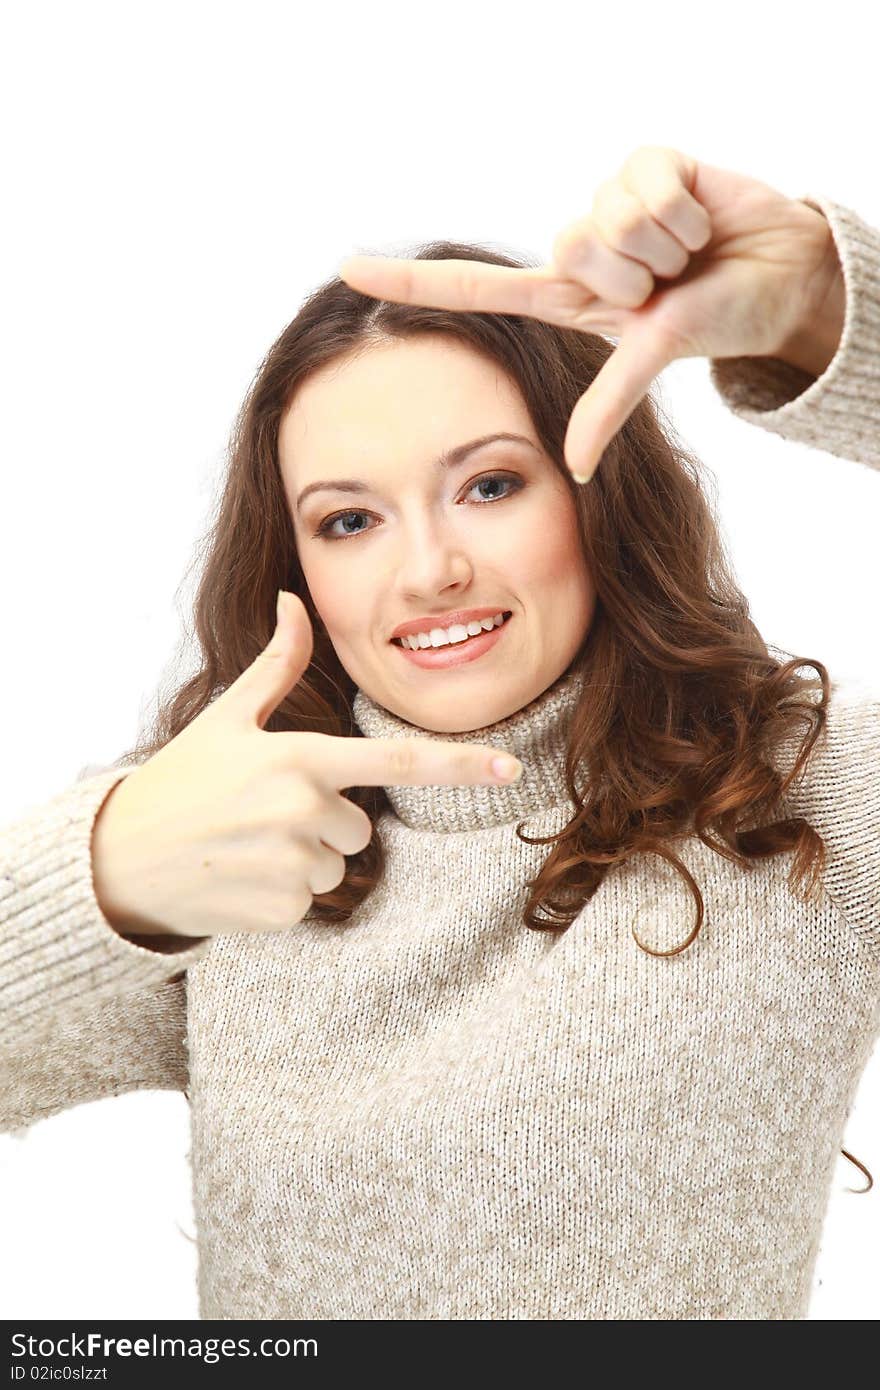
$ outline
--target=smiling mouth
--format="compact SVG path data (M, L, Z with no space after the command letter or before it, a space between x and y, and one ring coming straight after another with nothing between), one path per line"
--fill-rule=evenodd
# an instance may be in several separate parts
M445 650L451 647L464 647L472 640L483 636L504 626L512 616L512 611L505 611L502 615L502 621L489 628L482 628L481 633L469 634L466 638L455 641L447 640L435 645L431 642L424 646L419 645L415 648L409 647L402 637L391 638L392 643L410 651L418 651Z

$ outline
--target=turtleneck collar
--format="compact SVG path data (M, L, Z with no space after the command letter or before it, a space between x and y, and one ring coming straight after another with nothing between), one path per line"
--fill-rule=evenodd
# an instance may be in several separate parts
M354 721L366 738L422 738L445 742L484 744L512 753L523 763L523 775L513 784L453 786L391 786L384 788L397 817L413 830L449 832L488 828L521 820L537 811L569 802L563 773L570 721L584 684L584 673L576 669L567 671L527 705L507 717L480 729L462 732L438 733L413 725L373 701L363 690L357 689L353 703Z

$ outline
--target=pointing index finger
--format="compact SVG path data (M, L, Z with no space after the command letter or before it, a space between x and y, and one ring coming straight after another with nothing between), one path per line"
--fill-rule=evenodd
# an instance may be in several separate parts
M450 259L434 261L378 256L356 255L344 260L339 268L339 276L354 289L381 299L455 310L512 313L539 317L534 296L538 288L548 277L548 269L515 268L462 259Z
M313 770L327 785L338 791L351 786L435 785L456 786L508 783L517 779L522 772L522 764L511 755L490 745L468 744L418 738L357 738L317 735L323 741L317 746ZM492 767L499 759L503 765L499 771Z

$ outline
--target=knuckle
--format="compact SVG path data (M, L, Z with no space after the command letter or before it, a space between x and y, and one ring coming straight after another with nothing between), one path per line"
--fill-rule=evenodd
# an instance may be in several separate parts
M592 220L591 215L584 215L566 223L557 234L554 245L564 249L568 248L572 243L580 240L588 233Z
M619 293L615 301L621 308L634 310L644 305L651 295L654 288L654 281L649 272L634 274L632 283L626 290Z
M353 854L358 853L367 847L372 837L373 826L369 816L363 809L352 805L351 807L353 814L347 818L345 826L347 841L351 848L345 852Z
M645 210L635 198L629 196L620 200L609 218L609 223L613 230L616 240L620 243L631 242L634 237L645 224L646 216Z
M322 842L317 852L312 855L308 872L307 885L312 895L328 892L338 886L345 877L346 865L344 857L336 850Z
M612 241L615 248L627 252L633 250L635 246L635 240L642 222L641 218L636 219L625 215L616 219L613 230Z
M476 302L479 294L480 274L478 269L467 264L461 269L461 285L465 303L472 304Z
M621 183L616 181L602 186L594 206L595 223L605 241L614 249L626 249L626 243L631 243L635 235L644 227L647 213L640 199Z
M311 907L313 899L308 887L298 887L295 892L286 891L278 894L272 901L270 906L262 916L260 922L260 929L269 932L283 931L297 924Z
M414 766L414 757L412 745L408 741L402 740L390 744L388 756L389 772L394 785L394 778L406 780L412 775Z
M645 144L635 148L624 162L624 169L634 169L649 164L653 165L659 160L666 161L671 151L666 147L654 144Z
M313 894L306 888L293 895L292 899L288 899L283 925L287 926L294 925L311 909L313 902ZM291 919L291 910L293 915Z
M659 222L664 223L673 219L684 203L683 191L680 187L676 189L666 189L654 196L651 212Z
M286 847L286 854L282 861L285 884L289 884L292 881L299 883L304 882L307 878L312 858L311 854L304 840L297 838L291 838Z
M355 841L357 846L356 853L364 850L369 844L372 838L373 828L373 824L370 818L365 812L361 811L357 821Z
M554 240L551 254L555 265L564 271L570 270L574 265L582 269L590 263L595 232L595 224L588 219L564 228Z
M617 177L613 177L602 181L597 186L594 193L594 205L599 204L604 204L610 198L615 197L615 192L619 186L619 181Z
M344 880L347 870L345 857L336 851L331 851L329 855L329 859L327 864L326 883L325 891L339 886Z
M314 893L306 879L292 885L286 884L284 890L278 892L270 912L270 919L275 931L281 931L288 927L294 927L309 911L314 900Z

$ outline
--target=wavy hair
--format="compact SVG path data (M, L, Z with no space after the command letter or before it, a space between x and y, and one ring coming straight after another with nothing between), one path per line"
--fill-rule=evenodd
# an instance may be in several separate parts
M784 793L801 772L824 725L832 687L824 664L767 646L754 623L727 559L698 459L685 449L649 394L641 401L606 449L588 486L575 485L564 462L563 443L571 412L615 347L600 334L556 327L526 316L454 311L377 300L334 277L311 292L262 360L232 428L224 487L214 517L193 562L202 564L194 608L198 669L159 704L154 723L120 763L143 762L176 736L249 666L272 637L278 588L297 593L307 608L314 636L313 658L299 682L270 716L264 728L360 737L351 709L356 686L340 663L304 581L279 467L279 426L299 387L318 369L377 344L441 333L491 358L519 386L538 436L574 494L580 536L596 592L593 620L573 663L587 676L583 694L573 712L564 768L573 814L561 832L540 838L515 830L523 841L550 847L539 872L530 882L523 922L531 930L565 931L599 887L610 868L642 852L658 854L682 874L696 904L696 920L685 941L663 952L634 937L641 950L658 957L679 954L694 941L703 923L703 896L670 844L687 833L746 870L757 859L793 851L788 883L805 900L820 895L825 843L804 818L785 816ZM313 898L311 919L344 924L381 880L386 857L378 832L362 852L348 856L345 878L336 888ZM467 243L440 239L401 254L423 260L464 259L517 268L538 264ZM349 788L346 794L375 822L389 803L384 788ZM806 731L793 767L784 777L773 763L773 749L800 727ZM589 751L589 785L580 785L577 773ZM796 673L807 665L819 673L808 679Z

